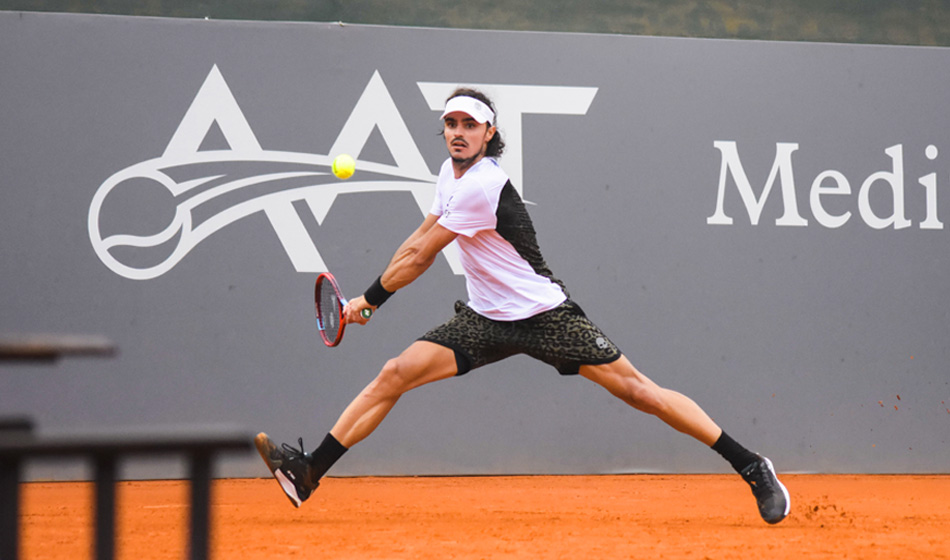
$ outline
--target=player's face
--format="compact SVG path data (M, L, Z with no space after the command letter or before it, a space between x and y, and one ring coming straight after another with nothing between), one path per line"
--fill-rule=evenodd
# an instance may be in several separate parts
M495 128L488 123L479 123L466 113L459 111L451 113L444 118L444 134L447 147L451 158L457 163L469 166L479 160L485 153L488 143L495 134Z

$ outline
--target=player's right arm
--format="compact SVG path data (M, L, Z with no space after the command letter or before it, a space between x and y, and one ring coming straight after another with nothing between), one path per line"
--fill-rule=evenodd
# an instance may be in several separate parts
M440 217L429 213L424 221L398 248L380 279L381 286L388 292L393 292L411 283L429 268L439 254L458 235L436 223ZM368 319L361 316L362 309L367 308L375 311L375 307L366 302L365 297L360 296L349 301L344 312L348 322L366 323Z
M456 238L457 234L445 228L437 223L439 217L430 213L418 229L409 236L397 250L383 274L380 281L384 289L393 292L411 283L429 268L441 251Z
M439 217L432 214L427 214L427 216L423 222L400 246L396 251L387 268L396 260L398 256L402 253L412 244L428 232L437 221Z

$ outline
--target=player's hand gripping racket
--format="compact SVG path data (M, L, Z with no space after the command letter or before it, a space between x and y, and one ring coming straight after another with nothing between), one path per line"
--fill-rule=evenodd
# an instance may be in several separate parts
M331 347L336 346L341 342L345 328L345 323L343 311L347 301L343 296L339 287L333 275L327 272L319 275L316 281L314 297L317 327L325 344ZM362 316L367 319L372 316L372 309L366 308L361 311Z

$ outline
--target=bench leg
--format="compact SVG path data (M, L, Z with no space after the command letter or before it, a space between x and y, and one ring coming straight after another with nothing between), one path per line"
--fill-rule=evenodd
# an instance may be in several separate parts
M191 470L190 474L191 482L191 522L190 551L192 560L208 560L210 547L210 513L211 457L209 453L194 453L191 459Z
M94 559L99 560L113 560L115 553L115 501L116 461L115 457L110 456L96 457L95 464L95 514L94 518L95 548Z
M18 560L19 548L19 528L18 524L19 518L20 490L19 486L20 464L19 460L13 459L0 460L0 560Z

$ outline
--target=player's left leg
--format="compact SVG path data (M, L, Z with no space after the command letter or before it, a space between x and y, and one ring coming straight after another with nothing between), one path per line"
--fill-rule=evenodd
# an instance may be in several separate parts
M612 394L638 410L654 415L678 431L689 435L710 446L714 445L722 433L721 428L690 398L673 390L662 388L636 369L623 354L618 360L607 364L581 366L580 375L602 386Z
M725 458L750 486L757 501L760 514L767 523L777 523L788 515L790 508L790 498L787 490L778 479L770 460L746 449L725 433L698 404L688 397L675 391L661 387L637 370L624 355L617 360L608 364L580 366L580 375L602 386L612 394L638 410L654 415L678 431L691 436L709 446Z

